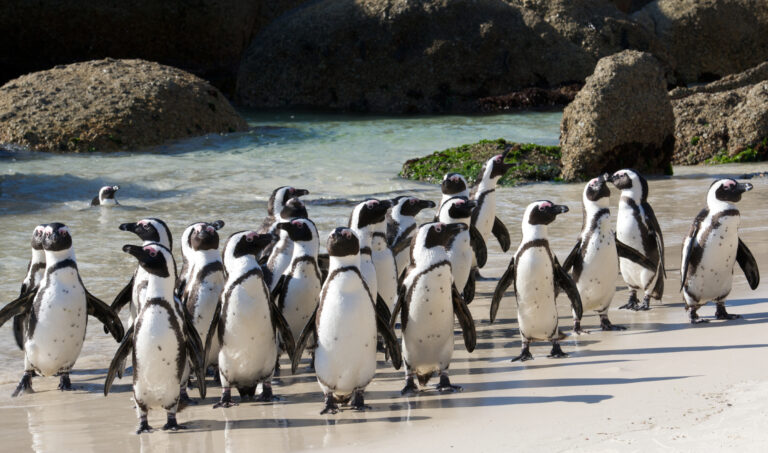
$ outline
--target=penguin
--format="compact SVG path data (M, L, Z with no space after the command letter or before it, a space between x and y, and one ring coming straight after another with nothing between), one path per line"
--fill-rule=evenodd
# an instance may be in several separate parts
M395 257L396 265L396 270L398 278L403 274L409 263L409 249L412 239L415 234L417 227L415 216L419 214L422 210L429 208L435 208L435 203L429 200L422 200L415 197L407 196L401 196L392 200L392 208L386 213L387 237L387 242Z
M273 190L267 204L267 214L260 227L257 231L260 234L264 234L270 232L274 224L283 220L279 219L281 211L286 204L290 199L295 198L309 194L309 191L305 189L299 189L289 186L282 186Z
M474 298L475 292L475 276L476 272L472 272L473 259L477 261L477 267L483 267L487 260L487 253L485 242L477 229L470 223L472 211L477 205L475 201L463 196L456 196L446 200L442 205L438 213L438 221L448 224L455 223L461 223L468 226L467 230L460 232L448 246L448 254L455 286L461 293L466 303L470 304Z
M411 248L411 264L400 288L397 305L392 316L392 325L398 312L401 317L403 358L405 362L405 385L400 394L404 395L419 392L413 377L418 378L420 384L424 387L435 373L439 374L438 392L462 391L460 386L452 385L447 372L454 351L454 314L459 321L467 351L472 352L476 345L476 333L473 319L459 291L453 283L450 260L447 249L458 234L467 230L467 225L462 223L443 224L437 221L420 226Z
M682 249L681 280L681 288L692 325L709 321L697 315L697 310L711 299L716 305L715 319L731 320L741 316L727 313L725 303L732 286L734 263L738 263L745 275L751 289L756 289L760 279L758 267L754 257L749 249L739 236L740 213L735 204L741 200L742 194L752 189L752 184L740 183L733 179L722 179L714 182L710 187L707 194L707 205L696 217L684 241Z
M329 275L322 288L318 306L300 335L293 358L292 369L296 369L307 341L313 334L318 344L315 350L315 369L318 382L324 394L325 403L321 414L337 414L340 405L350 401L354 410L363 411L369 408L364 401L364 390L373 378L376 370L376 353L377 331L385 340L390 359L396 370L402 365L402 356L394 333L375 303L373 296L360 270L360 240L351 228L336 228L329 236L327 243L329 255Z
M272 224L272 228L268 231L277 235L278 239L274 246L270 246L270 252L268 258L264 264L267 270L267 281L271 292L274 290L281 276L290 265L293 254L293 243L287 231L283 230L277 230L276 225L281 222L288 222L292 219L297 218L309 218L304 204L297 198L290 198L285 204L278 213L277 222Z
M193 252L193 251L190 245L190 237L195 230L195 224L192 224L184 230L181 237L182 265L176 284L176 298L182 299L181 298L186 286L191 268L189 264L189 257ZM205 222L198 222L201 224L210 225L217 231L225 226L225 222L222 220L218 220L209 223Z
M618 240L610 223L608 175L602 175L586 183L582 196L583 214L582 230L577 241L562 266L566 273L573 269L572 277L578 289L584 310L596 311L600 318L600 326L603 331L625 330L625 327L611 323L608 316L608 311L615 292L615 282L619 267L619 257L625 258L651 270L655 269L654 263L639 252ZM584 333L581 327L581 318L577 318L574 311L574 332L578 334Z
M515 254L510 261L507 269L498 282L491 301L490 318L492 324L495 320L500 302L507 288L512 284L517 298L519 327L522 338L522 350L520 355L512 359L524 361L533 359L529 345L533 341L549 341L553 344L549 357L556 358L569 357L560 347L559 342L565 336L559 331L556 301L558 288L564 290L569 298L576 318L581 319L583 310L578 288L571 278L563 269L551 251L548 239L548 225L554 221L559 214L568 212L567 206L554 204L550 201L542 200L529 204L524 214L522 222L522 241Z
M654 212L648 201L648 183L637 171L630 169L616 171L609 179L621 193L617 217L616 236L618 240L637 250L655 264L654 270L650 270L625 258L619 260L622 277L630 288L630 294L628 303L620 307L621 309L650 310L650 298L662 299L666 274L664 266L664 244L662 232ZM643 303L640 305L637 295L638 290L644 293Z
M36 226L33 232L31 242L31 246L32 252L30 261L27 268L27 273L22 283L19 296L20 298L30 294L33 299L38 289L43 277L45 268L45 253L43 249L43 236L46 225L43 224ZM24 350L24 328L25 320L28 315L17 315L13 317L13 332L16 343L20 350Z
M31 380L34 372L42 376L60 375L59 390L72 390L69 374L80 353L85 337L88 314L93 316L108 327L109 331L118 342L123 338L123 327L120 320L110 307L87 291L79 275L69 228L61 223L46 224L43 233L43 244L46 266L44 274L36 292L29 292L0 309L0 326L13 316L24 315L24 337L25 373L12 395L14 398L24 392L32 392Z
M93 198L91 202L91 206L114 206L119 205L115 197L116 192L119 190L119 186L115 185L116 186L104 186L100 188L98 195Z
M441 182L441 189L442 197L438 209L439 210L446 201L451 198L456 196L469 198L470 194L469 187L464 176L458 173L447 173Z
M477 182L472 199L476 201L477 205L472 214L471 223L480 233L487 244L491 234L495 236L504 252L509 250L511 242L507 228L496 215L496 196L495 192L497 181L514 165L503 162L510 150L505 150L502 154L496 155L485 162L477 178Z
M387 241L387 226L386 217L394 206L395 200L388 200L390 208L386 213L384 219L371 225L371 258L375 271L377 292L382 298L387 307L390 312L394 307L398 290L398 279L397 266L394 253Z
M272 292L273 298L281 314L288 323L293 338L298 338L319 302L322 279L317 260L318 256L319 242L318 232L313 222L308 219L297 218L290 221L275 224L275 228L279 231L287 233L293 244L293 254L289 265L281 276ZM314 349L314 338L307 347Z
M206 223L197 223L188 227L184 235L187 239L186 245L189 251L187 256L189 269L186 283L179 299L192 317L194 327L202 339L207 338L209 331L212 327L215 312L219 310L220 299L226 280L221 256L218 251L219 243L219 236L214 225ZM219 341L215 335L205 358L206 363L216 365L219 349Z
M147 275L146 300L139 310L134 324L130 326L109 366L104 387L104 396L108 395L115 377L128 355L132 350L133 380L133 393L140 422L137 434L153 431L147 420L149 409L163 408L167 413L167 422L162 429L175 431L186 427L178 424L176 417L181 395L180 391L185 381L189 362L193 362L201 397L205 397L204 366L204 352L199 337L182 313L182 306L175 302L174 289L176 274L174 259L169 249L158 243L149 243L142 246L124 245L123 251L135 257Z
M219 372L222 388L221 400L212 407L230 407L236 404L231 399L231 386L237 387L241 400L253 397L258 384L262 383L262 391L256 401L271 401L276 398L272 393L271 380L278 355L278 331L288 355L292 357L294 348L293 336L287 322L273 302L263 277L263 273L257 259L262 249L273 241L271 233L259 234L254 231L241 231L231 235L225 244L223 252L224 264L228 278L223 292L221 308L217 311L206 341L206 350L210 347L212 337L216 336L221 346L218 355Z

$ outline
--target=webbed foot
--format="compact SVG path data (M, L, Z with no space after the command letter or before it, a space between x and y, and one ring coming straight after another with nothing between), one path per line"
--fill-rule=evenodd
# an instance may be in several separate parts
M733 314L729 314L726 310L724 303L716 303L716 309L715 318L719 320L731 320L741 318L740 315Z
M140 422L139 428L135 433L139 435L143 433L151 433L153 432L153 428L149 425L147 420L143 418Z
M406 395L414 395L418 394L419 390L415 383L413 376L406 377L406 384L401 391L401 395L405 396Z
M17 387L12 394L12 397L16 397L23 393L35 393L31 385L32 381L33 371L26 371L24 374Z
M226 389L222 391L222 395L220 401L214 404L212 408L227 408L239 405L233 401L231 395L231 389Z
M601 318L601 325L600 323L601 330L606 331L619 331L626 330L628 329L624 326L613 324L611 322L607 317L603 317L605 318Z
M57 388L61 391L69 391L73 390L71 383L70 376L69 378L69 373L62 373L60 376L60 382Z
M574 321L574 326L573 330L574 334L579 335L585 334L589 334L590 332L583 329L582 329L580 321Z
M524 362L524 361L533 360L533 357L530 351L529 346L525 345L523 347L520 355L512 359L511 358L511 362L519 361Z
M325 405L324 409L320 413L320 415L329 414L333 415L338 414L339 408L332 394L327 394L325 397Z
M167 418L167 422L163 427L162 429L166 431L176 431L184 429L186 429L186 427L177 423L175 415L169 414L168 414Z
M651 310L650 303L650 298L649 296L645 296L641 304L638 305L636 309L638 311L646 311Z
M451 393L460 392L464 390L461 386L453 385L450 382L449 378L447 374L441 374L439 383L436 388L440 393Z
M364 397L363 390L357 390L354 394L352 400L350 404L351 408L356 411L361 412L372 409L371 405L366 405L364 402Z
M638 308L639 301L636 295L636 291L632 291L629 298L628 302L624 305L620 306L619 309L624 309L635 310L635 312Z
M562 350L560 345L558 344L560 343L553 343L553 345L550 354L547 356L550 358L566 358L570 356Z

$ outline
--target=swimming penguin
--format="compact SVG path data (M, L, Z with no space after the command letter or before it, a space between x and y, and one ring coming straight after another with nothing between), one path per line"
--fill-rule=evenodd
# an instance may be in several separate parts
M612 324L608 317L608 311L615 292L615 282L619 266L618 256L640 264L651 270L655 269L654 263L635 250L615 238L615 233L610 223L609 199L611 194L605 174L588 182L583 191L583 226L577 242L563 264L563 268L567 273L573 267L572 277L579 291L584 311L593 310L599 314L601 329L606 331L615 330L625 330L625 327ZM582 334L581 321L574 312L574 332Z
M91 206L114 206L119 204L115 197L116 191L119 191L119 186L115 185L116 186L103 186L99 191L98 195L93 198L91 202Z
M725 301L731 290L732 284L734 263L738 262L745 275L751 289L756 289L759 284L759 271L754 257L743 241L739 237L740 212L734 204L740 201L743 193L752 189L752 184L738 182L732 179L721 179L711 184L707 196L707 206L696 217L683 243L681 273L681 287L686 305L686 309L690 311L690 321L694 324L709 321L698 317L697 310L711 299L716 303L715 319L734 319L740 316L728 314L725 308Z
M281 222L288 222L295 218L308 218L308 214L304 204L297 198L291 198L285 204L278 213L276 218L277 222L272 224L272 228L268 232L272 233L278 236L277 242L265 248L270 250L266 262L262 262L267 270L267 282L271 292L274 290L281 276L290 265L293 254L293 243L287 231L283 230L277 230L276 225ZM264 258L266 252L262 252Z
M376 370L376 353L377 331L384 338L394 369L399 369L402 363L401 352L394 333L375 305L373 297L360 271L360 243L356 234L350 228L337 228L330 234L327 244L330 264L329 275L322 288L320 302L298 339L292 366L296 369L307 341L313 334L317 340L315 352L315 370L319 384L325 396L325 406L320 414L336 414L339 409L338 404L350 401L352 408L359 411L369 408L364 401L364 390L373 378Z
M517 298L519 327L522 338L522 350L520 355L512 359L524 361L533 359L530 349L530 343L535 340L552 342L552 348L549 357L560 358L569 356L562 351L558 341L565 337L559 330L556 297L559 288L565 291L569 298L576 318L580 320L583 312L578 288L571 278L562 268L550 249L548 238L548 225L554 221L557 215L568 212L567 206L556 205L549 201L543 200L530 203L523 216L522 227L523 238L521 243L496 287L491 301L490 320L495 321L500 302L507 288L512 284Z
M440 380L437 389L441 392L461 391L461 387L451 384L447 372L454 351L454 314L458 320L462 330L465 346L468 352L472 352L476 345L476 333L473 319L461 295L453 282L447 248L458 234L467 230L467 225L460 223L447 224L436 222L421 225L411 248L412 261L399 292L397 304L392 317L393 325L398 311L401 317L403 357L406 365L406 384L400 393L405 394L418 392L414 377L418 378L420 385L425 386L434 374L438 372Z
M454 283L467 304L471 303L475 294L475 274L472 270L473 260L476 260L478 267L483 267L487 260L487 253L485 242L477 229L470 224L472 211L477 205L475 201L463 196L455 196L443 202L438 214L438 221L448 224L455 223L461 223L467 225L468 229L459 233L448 246L448 254L451 266Z
M43 277L45 268L45 253L43 249L43 239L45 223L37 226L33 232L31 243L32 255L27 269L27 273L22 283L20 291L19 298L29 295L33 298L38 289ZM13 317L13 331L15 340L19 349L24 350L24 328L25 320L28 314L23 315L17 315Z
M14 315L27 315L24 324L25 373L12 396L17 396L23 392L32 392L31 381L34 372L42 376L60 375L59 390L71 390L70 371L80 353L86 333L87 315L93 316L106 325L114 338L119 342L123 335L123 326L116 314L103 302L88 292L84 286L78 272L70 231L63 223L52 223L45 226L43 236L46 266L44 275L37 292L29 292L0 309L0 326Z
M650 297L660 300L663 296L665 272L664 265L664 244L662 232L653 210L648 201L648 184L644 177L631 168L615 172L609 179L621 192L616 230L618 240L635 249L654 263L655 267L652 271L624 257L619 260L622 277L630 288L629 302L619 308L625 309L640 310L650 310ZM640 305L637 295L638 289L644 293L643 301Z
M133 392L140 423L137 434L153 431L147 419L149 409L161 408L167 410L167 422L162 429L175 431L186 427L177 423L176 416L182 388L186 379L188 363L192 362L201 396L205 398L204 365L204 354L199 336L189 334L195 329L183 318L181 305L175 302L174 287L176 276L174 259L169 249L157 243L149 243L143 246L125 245L122 250L137 258L147 276L146 301L138 311L136 321L127 331L110 364L105 381L104 396L108 395L115 377L128 355L132 350L133 380Z
M231 397L231 386L237 387L241 399L253 398L257 385L262 383L262 391L256 401L273 401L271 381L278 355L277 337L279 331L285 348L292 359L294 347L294 340L287 322L275 305L264 282L262 270L257 258L263 248L272 242L272 234L259 234L254 231L243 231L232 234L224 245L223 256L228 279L222 296L221 308L214 317L213 326L206 341L206 348L210 347L212 337L216 335L221 345L218 355L218 361L222 392L221 399L213 408L236 406Z
M387 242L395 257L397 274L399 279L409 264L409 250L412 239L415 234L417 227L415 216L419 214L423 209L435 207L435 203L428 200L423 200L409 196L401 196L392 200L393 205L386 215L387 231Z
M458 173L447 173L444 177L441 183L441 187L442 197L438 209L438 211L447 200L453 197L464 197L469 198L470 194L469 187L464 176Z
M503 162L510 150L505 150L502 154L496 155L485 162L477 179L477 183L472 198L477 204L473 211L471 223L480 233L487 244L491 234L495 236L504 252L509 249L511 242L507 228L496 215L496 196L495 192L497 181L514 165Z
M317 261L319 245L317 229L311 220L301 218L275 224L275 228L279 231L287 233L293 243L293 254L289 265L279 279L272 293L274 302L290 327L293 338L298 338L319 303L322 280ZM310 339L309 349L314 349L314 339Z
M260 227L257 231L260 235L270 232L273 226L276 222L285 221L285 218L280 219L280 213L283 208L290 199L295 198L309 194L309 191L305 189L299 189L289 186L282 186L273 190L267 204L267 214Z
M183 290L179 299L192 317L194 327L202 339L207 338L216 311L220 309L220 298L226 281L223 264L218 251L219 243L219 236L214 225L202 222L190 225L185 231L186 245L188 252L185 256L188 261L188 271ZM207 364L216 364L219 350L219 340L214 335L212 344L205 358Z

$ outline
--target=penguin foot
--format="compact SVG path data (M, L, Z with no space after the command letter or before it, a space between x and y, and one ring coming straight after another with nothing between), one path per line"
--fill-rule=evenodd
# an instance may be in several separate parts
M182 388L180 391L179 400L179 404L183 409L183 407L197 405L198 403L190 398L186 390L187 389Z
M17 387L12 394L12 397L16 397L23 393L34 393L31 384L33 375L31 371L24 372L24 374Z
M528 346L524 346L522 350L520 355L512 359L511 358L511 362L519 361L524 362L524 361L533 360L533 357L530 351Z
M167 422L163 427L162 429L166 431L176 431L184 429L186 429L186 426L180 425L177 423L175 415L173 415L169 414L167 418Z
M60 376L60 382L57 388L61 391L69 391L73 390L71 383L70 376L69 378L69 373L62 373Z
M612 324L608 318L607 317L605 318L601 318L601 325L600 323L601 330L606 331L619 331L626 330L628 329L624 326Z
M454 393L463 391L463 388L461 386L453 385L450 382L449 378L447 374L441 374L439 383L436 387L437 391L441 393Z
M628 302L624 305L619 307L619 309L624 309L635 310L636 312L639 302L639 301L636 295L636 291L631 291L630 296Z
M320 415L330 414L333 415L338 414L339 408L332 394L325 395L325 405L324 409L320 413Z
M273 394L271 388L268 392L266 391L262 391L262 393L255 397L253 400L257 402L272 402L281 401L282 399L283 398L278 395Z
M213 405L213 408L227 408L239 405L233 401L231 395L231 389L226 389L222 391L222 395L220 401ZM241 396L242 399L242 393Z
M591 332L582 329L580 321L574 321L574 326L573 330L574 334L579 335L585 334L589 334Z
M641 304L638 304L636 309L634 310L641 311L646 311L651 310L650 303L650 299L647 295L643 300Z
M138 430L136 432L137 436L143 433L151 433L153 432L153 428L149 425L147 420L142 420L140 423Z
M547 356L550 358L566 358L570 356L562 350L561 347L558 343L554 343L552 347L550 354Z
M376 348L377 352L381 353L385 353L385 347L382 340L381 338L377 339L377 343Z
M311 358L310 363L308 369L313 372L315 371L315 355L313 351L311 354Z
M716 304L716 309L715 318L719 320L731 320L741 318L740 315L731 314L727 313L726 309L724 304Z
M690 311L690 323L693 324L708 323L709 321L708 319L704 319L700 318L696 310L696 308L691 308Z
M406 378L406 384L401 391L401 395L405 396L406 395L414 395L418 394L419 390L415 383L414 377L410 376Z
M351 408L356 411L361 412L372 409L371 405L366 405L364 402L364 396L362 390L357 390L354 394L350 404Z
M500 280L498 278L490 277L485 277L480 274L478 270L475 275L475 280L478 281L496 281Z
M255 398L256 385L252 387L238 387L238 392L240 396L241 401L253 401Z

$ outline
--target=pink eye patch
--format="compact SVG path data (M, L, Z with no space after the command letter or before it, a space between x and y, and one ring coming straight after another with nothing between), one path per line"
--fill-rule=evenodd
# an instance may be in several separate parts
M730 180L729 180L725 182L724 181L723 186L729 189L735 186L736 184L734 181Z

